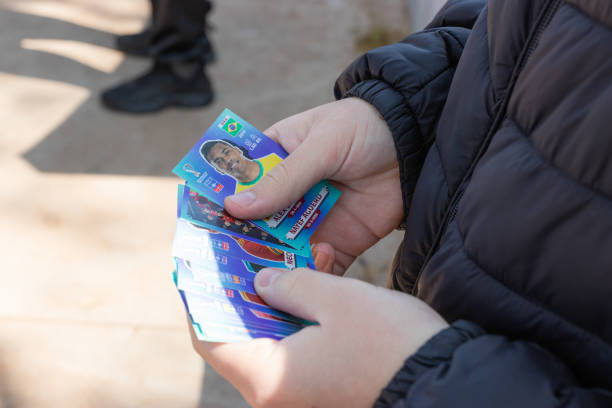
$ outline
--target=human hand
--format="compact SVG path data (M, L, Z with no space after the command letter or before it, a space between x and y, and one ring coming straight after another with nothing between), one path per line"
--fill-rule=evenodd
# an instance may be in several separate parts
M225 208L237 218L260 219L286 207L303 196L308 189L321 180L326 179L333 180L343 193L335 206L313 236L312 243L328 243L317 246L313 252L316 258L324 254L335 274L342 275L356 257L398 226L403 216L403 207L396 150L389 128L373 106L357 98L349 98L318 107L280 121L264 132L282 145L290 154L284 161L269 172L253 188L225 199Z
M382 390L400 368L407 357L412 354L431 337L448 325L436 312L423 302L407 294L378 287L353 279L343 278L305 269L290 271L264 269L256 275L255 284L258 293L270 306L319 323L319 326L310 326L280 341L261 339L240 343L213 343L198 341L191 328L192 341L195 349L216 371L231 382L253 407L370 407Z

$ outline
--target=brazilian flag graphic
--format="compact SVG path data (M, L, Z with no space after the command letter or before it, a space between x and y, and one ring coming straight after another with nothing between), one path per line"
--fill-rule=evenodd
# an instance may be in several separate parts
M239 123L234 119L228 116L224 122L226 122L222 125L222 129L232 136L236 136L240 131L242 129L242 125Z

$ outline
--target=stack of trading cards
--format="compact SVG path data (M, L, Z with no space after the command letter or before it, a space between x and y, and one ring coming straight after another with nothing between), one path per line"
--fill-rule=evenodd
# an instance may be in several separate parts
M268 267L291 269L299 267L315 268L310 249L310 238L340 195L340 191L324 181L317 184L302 198L285 209L263 220L242 220L234 218L223 209L223 201L225 197L245 190L256 184L268 171L288 156L282 147L233 113L226 109L173 171L187 182L178 188L177 223L173 247L175 270L172 275L191 320L195 332L201 341L232 342L262 337L281 339L313 323L271 308L256 294L253 283L256 272Z

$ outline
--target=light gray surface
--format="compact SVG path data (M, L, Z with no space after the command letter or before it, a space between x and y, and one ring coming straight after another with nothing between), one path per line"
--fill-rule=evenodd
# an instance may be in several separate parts
M404 0L404 4L410 10L410 20L415 30L420 30L424 28L441 7L445 4L447 0Z
M112 49L114 34L137 31L147 18L147 1L100 2L95 0L0 0L0 49L0 186L0 273L4 283L0 293L0 407L182 407L238 407L245 404L233 389L210 369L203 376L202 363L190 347L182 305L168 276L175 211L176 180L169 171L223 108L229 107L262 129L287 116L332 100L332 84L341 70L356 56L353 46L355 35L374 22L402 30L405 19L401 0L379 2L339 0L314 1L230 0L217 2L211 21L216 28L212 36L219 58L209 71L218 97L210 108L191 111L172 109L150 116L119 115L103 110L98 101L99 91L148 68L147 61L124 57ZM360 258L349 274L382 284L400 234L396 233Z

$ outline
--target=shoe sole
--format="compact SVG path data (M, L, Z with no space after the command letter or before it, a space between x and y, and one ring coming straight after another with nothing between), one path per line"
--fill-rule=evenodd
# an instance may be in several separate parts
M171 106L185 108L196 108L205 106L213 102L214 96L212 92L205 95L194 93L180 93L168 98L161 98L149 100L147 104L140 104L139 108L135 109L125 106L118 106L108 101L103 96L102 101L105 106L113 111L136 114L144 114L157 112Z
M173 96L169 104L170 105L182 107L198 107L205 106L211 103L213 99L214 95L211 93L205 95L199 94L193 94L185 93L183 94L178 94Z

